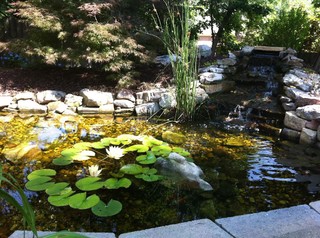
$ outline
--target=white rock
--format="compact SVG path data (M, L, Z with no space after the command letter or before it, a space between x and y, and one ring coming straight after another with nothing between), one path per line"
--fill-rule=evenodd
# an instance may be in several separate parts
M160 107L158 103L156 102L150 102L152 103L149 103L138 105L135 107L136 114L139 116L146 115L152 115L160 111Z
M78 107L82 105L83 97L71 94L67 94L65 98L64 103L68 105L70 107Z
M205 101L205 100L209 98L209 96L206 91L202 88L196 88L195 98L196 104L200 104Z
M168 55L160 55L162 56L158 56L154 59L154 63L164 65L162 66L167 66L171 64L171 59L173 62L177 62L176 61L178 57L176 55L172 55L170 59L170 56Z
M97 90L82 89L80 92L80 94L83 98L84 105L89 107L93 106L100 106L113 103L113 98L112 93L108 92L97 91Z
M125 99L129 100L133 102L135 102L135 98L133 94L130 90L124 89L123 89L119 91L117 95L117 99Z
M288 86L294 86L306 92L310 92L312 88L312 84L306 80L304 80L300 78L293 74L289 73L290 74L286 74L283 78L283 83Z
M284 121L284 125L289 128L297 131L301 131L303 127L304 128L307 121L297 116L296 112L292 111L288 111L290 112L286 112Z
M177 103L174 93L168 92L162 94L160 99L159 104L162 108L175 108L177 104Z
M133 108L135 105L132 101L124 99L118 99L114 100L114 106L124 108Z
M36 100L36 96L35 93L26 91L27 92L21 92L16 95L15 94L14 100L18 101L19 100L25 100L30 99L35 101Z
M299 142L300 144L311 145L315 144L316 142L317 136L317 132L306 128L303 128L301 132L301 134Z
M48 111L51 111L56 112L61 114L65 112L67 110L68 106L64 103L60 101L54 101L56 102L52 102L48 103L47 108L48 106Z
M215 73L209 72L204 72L206 73L199 74L199 77L200 83L205 84L211 84L215 82L217 82L223 80L225 76L222 74Z
M63 100L66 95L67 94L61 91L51 90L45 90L47 91L43 91L36 94L36 98L38 103L41 104L46 104L50 102L59 101L63 101Z
M298 107L300 107L308 105L313 105L320 104L320 97L312 96L308 94L299 94L298 96L297 94L296 102L295 102Z
M299 89L292 87L287 87L285 86L284 88L286 96L288 96L290 98L295 100L296 99L299 97L308 97L309 95L305 92Z
M13 97L9 96L0 96L0 108L6 107L10 105L12 103L13 99Z
M320 105L308 105L306 106L297 108L296 111L297 116L301 117L302 118L307 120L311 120L320 119Z
M41 105L36 102L32 100L19 100L18 103L18 108L21 113L47 113L47 106Z

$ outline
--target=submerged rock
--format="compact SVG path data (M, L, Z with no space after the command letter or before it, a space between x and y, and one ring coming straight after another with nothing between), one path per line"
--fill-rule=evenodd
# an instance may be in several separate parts
M186 141L186 137L182 134L169 131L167 131L162 134L162 139L167 142L174 144L182 144Z
M38 145L25 142L18 145L14 147L5 147L2 151L2 153L6 159L14 163L16 163L23 159L26 161L36 160L40 160L42 157L42 152Z
M170 153L167 159L163 158L158 158L155 165L161 175L165 176L177 183L186 184L188 187L193 188L200 189L205 191L209 191L213 190L212 186L207 182L201 178L204 174L200 167L191 162L187 162L186 158L176 153Z

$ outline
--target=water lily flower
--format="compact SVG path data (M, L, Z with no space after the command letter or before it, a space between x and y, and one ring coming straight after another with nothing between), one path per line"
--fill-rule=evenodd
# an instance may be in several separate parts
M95 177L99 177L99 176L102 171L102 170L101 168L100 170L98 165L92 165L88 168L90 176Z
M108 150L107 148L106 151L108 155L108 157L119 160L120 158L124 156L124 150L119 147L115 146L110 146Z

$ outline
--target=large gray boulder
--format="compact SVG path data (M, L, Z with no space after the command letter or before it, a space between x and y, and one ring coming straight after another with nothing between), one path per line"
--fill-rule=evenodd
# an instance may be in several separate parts
M176 153L170 153L167 159L163 158L158 158L158 159L155 165L158 170L160 174L165 176L177 183L186 183L187 186L199 189L206 191L210 191L213 190L212 186L202 178L204 174L200 167L191 162L187 162L186 158Z
M300 144L311 145L315 144L317 140L317 131L315 131L305 128L303 128L301 132L300 140L299 142Z
M161 110L161 109L158 102L149 102L151 103L147 103L139 105L138 104L135 108L135 111L138 117L139 116L150 116L156 113Z
M303 127L304 128L307 121L297 116L296 112L292 111L287 111L289 112L286 112L284 121L284 125L289 128L297 131L301 131Z
M53 90L45 90L47 91L38 92L36 95L37 102L40 104L46 104L50 102L59 101L63 101L64 97L65 99L66 94L65 92Z
M297 108L296 111L297 115L302 118L307 120L311 120L320 119L320 105L308 105L306 106Z
M301 90L306 92L310 92L312 89L312 83L307 79L303 79L299 77L294 74L290 73L287 73L283 78L283 83L288 86L294 86Z

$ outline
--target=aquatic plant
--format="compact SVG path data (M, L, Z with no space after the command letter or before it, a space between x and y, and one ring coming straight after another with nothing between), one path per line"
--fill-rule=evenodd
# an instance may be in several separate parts
M54 182L54 178L59 173L59 169L42 169L31 172L27 177L28 181L25 186L28 190L35 191L44 191L48 196L48 202L54 206L70 206L71 208L83 210L90 209L96 215L102 217L109 217L117 214L122 210L122 206L121 202L111 198L106 205L94 191L104 189L125 189L130 187L133 179L140 179L147 182L155 182L163 179L164 177L158 173L157 169L152 167L156 162L158 158L167 158L171 152L176 152L183 156L190 156L190 153L182 148L172 146L162 141L150 136L136 136L124 134L114 138L108 137L96 142L81 142L74 144L72 148L68 148L62 151L60 157L53 160L53 164L59 166L69 166L73 165L76 167L82 162L82 168L88 167L88 171L87 176L81 178L76 181L74 185L69 182ZM91 163L91 161L95 161L95 165L88 166L87 163ZM106 175L105 171L108 171Z
M23 222L24 228L29 227L34 237L39 237L36 228L36 223L35 214L33 209L29 202L27 197L22 189L19 184L14 177L9 174L3 172L1 163L0 165L0 198L4 199L7 202L18 210L22 214L23 218ZM82 235L67 231L58 232L41 237L46 238L51 238L66 237L73 238L87 238L87 236ZM2 185L2 182L7 184L13 189L18 192L21 199L21 204L12 196L5 189ZM47 174L48 175L55 174L49 170L45 170L42 172L38 172L34 174L35 177ZM46 179L42 179L43 184L45 180ZM51 193L53 190L51 188Z

